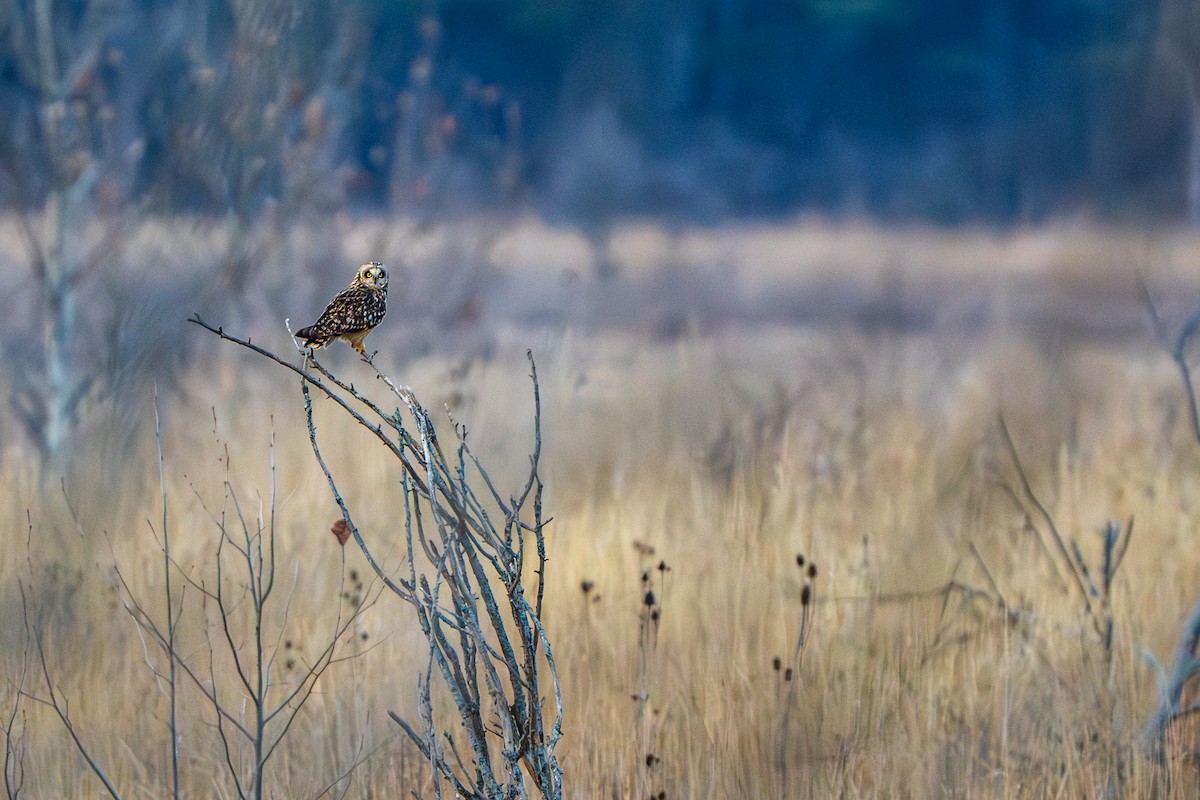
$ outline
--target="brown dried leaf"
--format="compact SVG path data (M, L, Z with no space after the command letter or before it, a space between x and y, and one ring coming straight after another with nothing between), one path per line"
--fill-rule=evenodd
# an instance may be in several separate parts
M339 518L331 525L331 531L337 540L340 546L344 546L346 542L351 536L351 530L349 525L345 519Z

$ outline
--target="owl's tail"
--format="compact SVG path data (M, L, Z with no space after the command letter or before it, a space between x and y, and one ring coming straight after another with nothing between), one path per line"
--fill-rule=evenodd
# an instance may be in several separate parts
M297 331L295 335L298 338L304 339L306 346L313 346L322 347L326 342L326 338L319 335L315 330L316 326L312 325L303 328Z

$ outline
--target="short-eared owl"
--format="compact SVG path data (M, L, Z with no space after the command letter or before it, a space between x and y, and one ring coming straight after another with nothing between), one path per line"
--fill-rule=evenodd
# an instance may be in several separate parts
M346 339L360 354L364 353L363 341L366 335L383 320L386 310L386 301L388 277L385 267L379 262L370 262L361 266L347 288L338 293L328 305L314 324L297 331L296 336L304 339L307 347L324 347L337 338Z

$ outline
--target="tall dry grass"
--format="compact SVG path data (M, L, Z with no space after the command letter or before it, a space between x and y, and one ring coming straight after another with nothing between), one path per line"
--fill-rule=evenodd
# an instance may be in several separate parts
M559 751L571 797L906 797L1191 796L1196 784L1184 734L1161 767L1142 756L1135 740L1157 701L1155 678L1144 651L1166 658L1200 587L1194 537L1200 525L1200 450L1190 436L1174 367L1150 339L1028 324L1030 304L985 285L986 301L1016 308L974 331L957 323L872 328L852 321L807 327L771 319L677 330L501 326L485 357L453 362L436 352L380 365L422 395L451 402L502 487L522 476L530 433L525 348L533 347L542 379L550 552L546 619L563 681L568 725ZM81 460L60 485L13 452L3 462L3 702L11 703L23 652L20 582L40 617L53 678L91 752L127 797L163 797L169 769L165 701L113 584L115 564L145 601L161 600L161 557L150 522L161 518L150 394L134 399L132 436L114 434L98 414L81 435ZM269 506L268 441L276 436L280 572L296 585L279 636L301 660L328 632L349 575L370 575L360 554L339 547L327 529L338 513L308 447L297 383L213 342L161 403L173 552L197 576L210 567L216 532L206 510L231 486L252 508ZM414 623L397 602L384 600L370 611L292 730L266 776L273 797L313 797L358 759L372 754L335 789L355 798L430 791L428 770L388 719L387 710L410 713L425 658ZM1106 652L1037 515L1011 497L1018 478L996 422L1002 412L1030 481L1066 538L1095 560L1105 522L1135 518L1134 538L1113 590L1114 646ZM401 564L399 477L362 432L317 403L326 452L364 535L391 566ZM17 725L29 797L95 796L99 789L48 708L27 699ZM185 688L180 746L187 795L230 797L203 698ZM345 378L358 368L347 350L325 356Z

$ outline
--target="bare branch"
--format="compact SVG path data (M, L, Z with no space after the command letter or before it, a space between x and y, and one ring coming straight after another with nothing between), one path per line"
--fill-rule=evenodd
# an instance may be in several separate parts
M111 796L119 800L121 796L82 740L69 715L65 701L61 701L56 690L45 653L40 626L30 620L24 587L23 583L20 588L23 614L27 631L35 644L41 671L47 688L48 698L44 699L29 695L27 697L50 707L63 725L74 744L76 749Z
M290 364L269 351L193 317L193 323L273 361L301 378L301 392L312 451L351 535L381 584L412 607L429 647L428 673L418 686L420 730L395 713L389 713L430 764L438 798L444 781L461 796L528 797L527 774L543 798L562 800L562 771L553 752L562 734L562 697L553 653L540 618L544 601L547 556L539 463L541 454L541 409L536 367L530 353L534 438L528 473L518 492L505 500L467 443L465 427L455 424L456 448L444 447L430 416L411 390L397 385L368 359L364 361L410 413L416 428L407 429L399 411L391 413L306 355L301 366ZM376 438L398 462L405 501L405 578L393 578L373 553L342 494L323 453L315 420L311 388L315 387ZM440 731L431 713L434 675L456 710L461 725ZM533 534L537 552L533 604L525 597L526 535ZM294 707L313 690L308 676L271 714L294 720ZM547 673L553 689L553 709L546 709L540 688ZM330 650L318 657L311 674L312 681L333 656ZM482 497L471 484L476 477L487 487ZM245 540L240 548L249 551L252 542Z
M1083 581L1052 516L1033 490L1031 486L1002 413L998 419L999 428L1005 445L1018 476L1024 496L1038 513L1046 524L1059 555L1081 596L1089 614L1091 610L1091 598L1084 586Z

